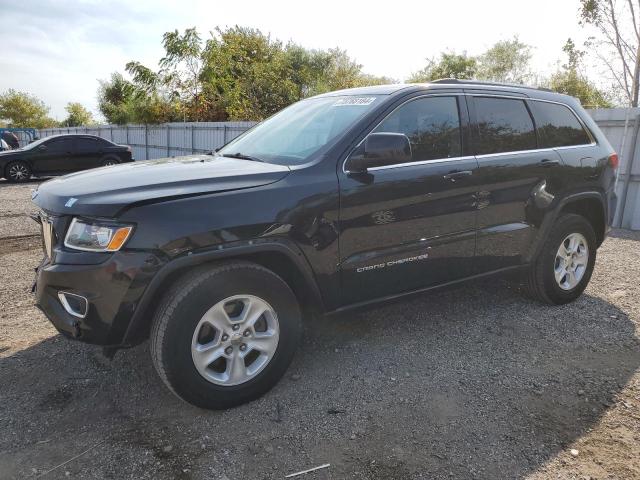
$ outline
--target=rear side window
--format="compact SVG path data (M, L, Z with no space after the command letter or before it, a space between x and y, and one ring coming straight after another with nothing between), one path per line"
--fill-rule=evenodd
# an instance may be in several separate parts
M478 154L488 154L529 150L537 148L535 131L533 121L523 100L485 97L476 97L475 102L479 133L478 144Z
M539 140L541 148L581 145L591 144L591 139L579 121L570 109L563 105L537 101L530 101L529 104L536 122Z
M98 150L99 146L97 139L87 138L77 138L75 142L76 146L76 150L80 152L94 152Z
M378 133L384 132L405 134L409 138L412 148L412 159L417 161L448 158L461 156L461 137L460 120L457 101L456 97L431 97L413 100L399 108L388 116L373 132Z

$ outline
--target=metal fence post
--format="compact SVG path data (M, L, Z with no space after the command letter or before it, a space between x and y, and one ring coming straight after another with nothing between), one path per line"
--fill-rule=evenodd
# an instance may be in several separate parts
M144 136L145 152L145 160L148 160L149 155L148 150L148 126L149 125L145 124Z
M618 223L620 227L624 228L624 215L626 206L629 187L635 155L637 145L639 136L640 126L640 115L636 116L631 141L629 147L629 154L626 161L623 188L620 200L620 206L619 221Z
M127 123L125 126L125 142L128 146L129 144L129 127Z
M227 143L227 126L226 123L223 127L223 145Z
M190 141L191 147L191 152L192 154L195 153L194 142L194 137L195 125L191 125L190 127L191 133L191 143Z
M168 123L166 126L166 145L167 157L169 157L171 156L170 149L170 127Z

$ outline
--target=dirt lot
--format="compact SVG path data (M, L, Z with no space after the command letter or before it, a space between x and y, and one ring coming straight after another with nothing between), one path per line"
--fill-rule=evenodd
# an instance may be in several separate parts
M615 231L600 250L594 277L584 296L572 305L550 308L525 299L508 283L469 285L364 312L307 322L303 344L287 376L266 397L242 407L222 412L202 411L179 401L163 387L152 368L147 345L121 352L111 362L102 358L98 348L62 339L33 305L30 288L41 253L36 224L28 218L30 191L36 183L16 187L0 183L0 478L143 478L272 479L329 462L331 467L296 478L307 479L513 478L618 479L640 478L640 233Z

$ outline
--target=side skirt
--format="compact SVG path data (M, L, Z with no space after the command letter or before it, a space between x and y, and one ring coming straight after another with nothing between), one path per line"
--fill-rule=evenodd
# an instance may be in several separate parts
M432 286L378 298L362 302L346 305L325 313L327 315L334 315L353 310L362 309L375 305L385 303L435 290L437 290L482 278L503 275L510 273L522 273L530 266L527 264L521 265L511 266L487 272Z

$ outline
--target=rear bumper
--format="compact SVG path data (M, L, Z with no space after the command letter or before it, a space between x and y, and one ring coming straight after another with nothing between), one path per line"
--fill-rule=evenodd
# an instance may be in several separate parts
M45 314L58 331L66 336L89 343L107 346L122 347L124 335L131 319L148 284L159 268L159 262L156 256L147 252L117 252L104 262L99 264L85 265L55 264L45 263L37 269L35 288L36 304ZM85 318L72 315L66 311L58 295L61 291L84 297L88 302L88 309Z

